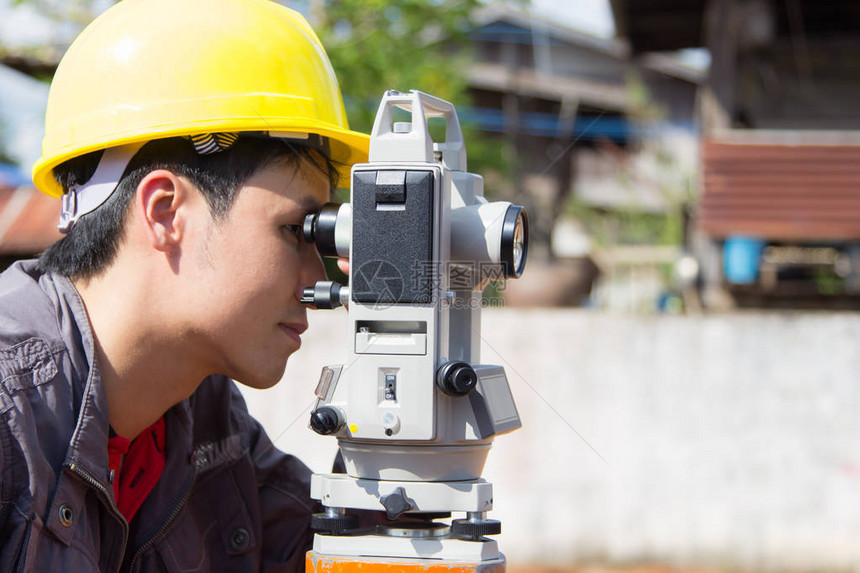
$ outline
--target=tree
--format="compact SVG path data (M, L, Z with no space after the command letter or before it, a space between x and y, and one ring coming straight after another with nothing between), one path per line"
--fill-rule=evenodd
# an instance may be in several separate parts
M465 71L471 59L469 35L473 27L472 15L481 4L478 0L318 0L312 4L310 17L331 60L340 82L351 127L359 131L370 132L382 93L388 89L407 90L417 89L451 102L461 109L470 104ZM467 123L463 123L469 170L487 175L491 173L498 179L508 175L508 163L505 159L501 141L490 139ZM430 125L433 137L442 137L435 125Z
M340 80L349 117L354 128L361 131L370 131L381 94L387 89L409 90L418 89L450 101L464 101L466 86L462 70L467 57L465 48L470 27L470 15L478 4L477 0L326 0L314 4L311 16Z
M43 26L37 27L44 38L37 44L18 43L0 38L0 63L44 81L50 81L62 55L74 37L101 12L112 4L115 0L12 0L9 11L26 5L37 13L43 22Z

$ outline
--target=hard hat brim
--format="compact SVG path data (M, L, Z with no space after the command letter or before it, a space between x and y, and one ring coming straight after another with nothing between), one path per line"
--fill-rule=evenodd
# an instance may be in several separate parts
M245 118L242 122L226 122L222 119L198 123L191 131L187 122L173 128L166 126L159 130L144 130L140 133L126 133L112 138L112 146L201 133L263 131L318 134L329 139L330 159L337 169L340 183L349 182L352 165L367 161L369 146L369 135L341 128L309 123L304 126L292 119L283 123L271 121L271 118ZM42 192L59 199L65 192L53 175L53 169L68 160L105 148L103 141L94 141L88 144L84 142L78 142L64 150L60 147L48 153L45 149L42 157L34 164L32 173L34 185Z

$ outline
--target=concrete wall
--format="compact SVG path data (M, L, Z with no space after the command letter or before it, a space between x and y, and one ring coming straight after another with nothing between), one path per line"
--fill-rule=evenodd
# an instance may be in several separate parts
M495 486L495 517L504 522L500 543L511 564L540 564L661 562L673 565L756 570L860 570L860 351L860 314L748 314L699 318L615 316L579 310L502 310L484 311L483 362L504 364L525 428L497 439L484 475ZM270 391L246 391L250 408L260 418L279 447L297 453L317 471L326 470L335 451L334 440L314 435L307 427L307 414L321 364L342 362L345 313L314 312L303 350L291 359L283 383Z

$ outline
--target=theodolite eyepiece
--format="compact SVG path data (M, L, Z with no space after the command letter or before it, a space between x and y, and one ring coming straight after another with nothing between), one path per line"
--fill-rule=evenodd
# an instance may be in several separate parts
M331 203L327 203L317 211L308 214L305 218L303 224L303 232L305 240L310 243L315 243L317 249L322 256L338 256L335 237L338 210L341 204Z

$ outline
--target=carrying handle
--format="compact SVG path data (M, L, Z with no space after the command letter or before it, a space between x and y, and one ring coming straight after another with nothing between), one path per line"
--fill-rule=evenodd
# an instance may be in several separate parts
M451 103L416 90L406 93L390 90L383 95L371 134L369 157L369 162L416 162L431 163L436 161L436 151L442 154L442 163L452 170L459 171L466 171L466 150L456 110ZM432 117L443 117L446 122L445 143L434 143L429 133L427 119ZM411 113L411 124L393 122L394 108L399 108Z

